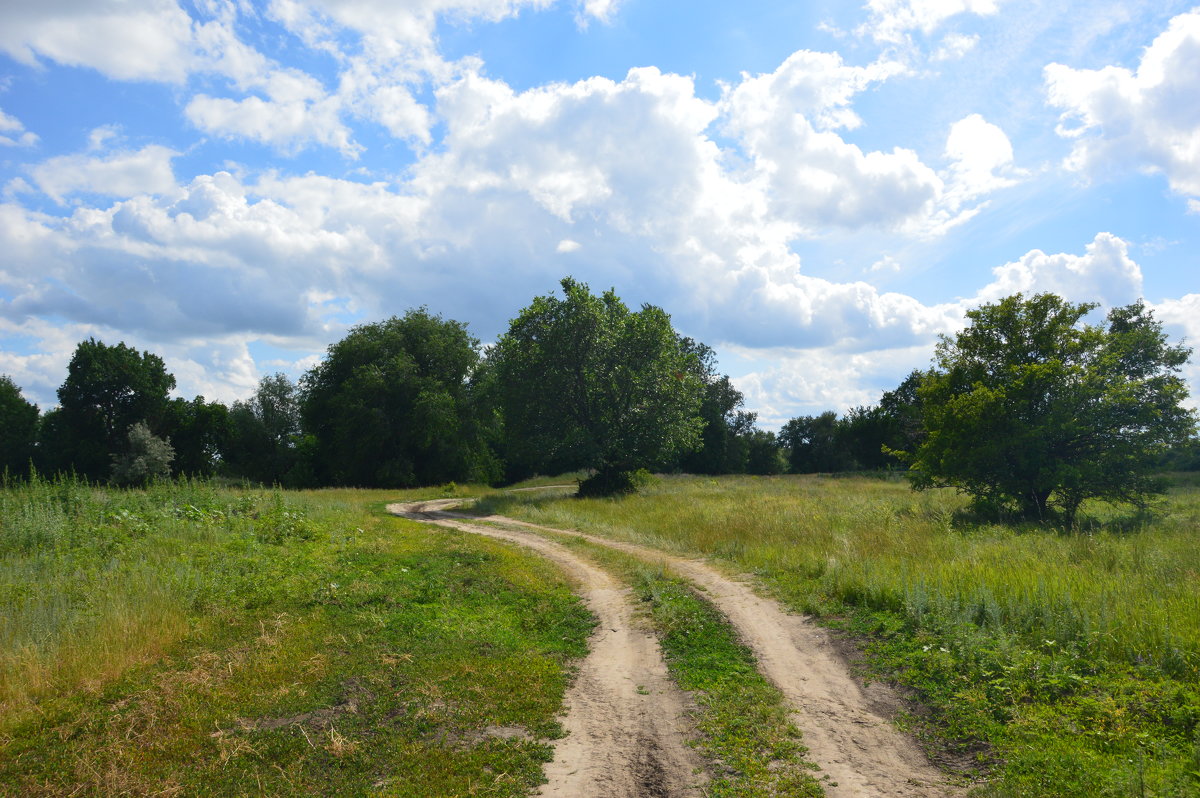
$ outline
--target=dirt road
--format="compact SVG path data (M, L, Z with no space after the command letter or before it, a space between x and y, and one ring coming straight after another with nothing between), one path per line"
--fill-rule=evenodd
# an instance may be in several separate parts
M498 516L479 517L450 512L457 500L423 504L424 520L467 527L469 531L492 535L547 532L574 536L633 555L662 562L706 591L708 598L726 616L758 658L760 671L784 693L794 711L793 720L802 731L809 755L831 779L826 789L831 798L881 796L949 798L963 792L947 784L944 775L931 765L912 739L895 729L888 716L898 702L882 684L865 691L852 677L828 633L802 616L787 614L774 602L756 595L745 583L735 581L702 562L670 555L661 551L573 531L553 529ZM503 525L506 529L474 525L471 520ZM533 534L534 540L548 541Z
M575 581L578 591L599 621L589 643L589 651L566 698L567 714L563 724L569 734L556 744L555 757L544 773L550 782L539 793L544 796L615 798L682 798L702 795L703 762L688 744L689 723L685 697L670 681L654 636L634 623L631 601L626 590L604 571L584 561L564 547L530 532L481 526L439 511L459 500L388 505L389 513L517 543L558 564Z

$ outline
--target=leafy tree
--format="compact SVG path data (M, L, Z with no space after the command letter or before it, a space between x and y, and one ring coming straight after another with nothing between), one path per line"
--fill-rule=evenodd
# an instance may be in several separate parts
M513 320L498 345L497 376L510 451L520 462L560 468L594 468L597 473L579 486L582 495L629 492L637 488L631 476L635 471L669 459L697 445L702 424L699 413L704 394L695 353L688 352L662 309L648 305L633 313L611 290L595 297L585 285L567 277L562 281L563 299L550 295L538 297Z
M225 469L230 473L268 484L296 484L304 480L293 480L290 476L298 465L297 447L300 441L300 396L297 386L281 373L262 377L255 392L248 400L233 402L226 419L227 431L222 456ZM220 411L212 411L209 421L217 424Z
M479 341L469 334L465 324L432 314L422 307L386 321L355 327L343 340L331 346L325 359L304 378L303 418L305 429L314 436L317 472L322 481L350 485L394 487L468 480L491 481L499 477L499 468L489 450L466 385L479 360Z
M791 470L796 473L836 472L849 469L853 463L836 435L838 418L834 411L827 411L817 416L803 416L791 419L784 425L779 434L780 443L789 451L788 457Z
M772 475L781 473L787 468L787 463L780 448L778 439L774 433L767 431L755 430L745 437L747 443L747 461L745 471L750 474L763 475Z
M742 410L745 396L732 385L727 375L720 375L716 372L715 353L707 345L684 337L680 342L684 352L694 356L696 377L703 383L704 394L700 407L699 415L703 423L699 448L682 456L677 465L686 472L708 474L742 473L746 471L756 414Z
M1184 441L1195 427L1195 417L1181 406L1187 392L1178 372L1191 350L1169 345L1160 325L1141 302L1111 310L1103 326L1082 323L1094 304L1074 304L1048 293L1026 299L1019 294L968 312L969 326L953 338L943 337L936 350L936 368L924 379L919 390L927 439L910 454L914 487L952 486L970 494L978 507L1015 510L1027 516L1046 518L1056 509L1071 524L1083 499L1098 498L1143 506L1161 486L1151 473L1156 459L1170 447Z
M121 485L144 485L153 480L169 477L174 453L169 441L155 436L144 422L139 422L130 426L127 433L128 447L121 453L112 455L111 476L112 481Z
M228 447L230 430L229 409L219 402L206 402L201 395L189 401L179 397L169 402L165 415L164 428L172 442L175 454L174 469L176 473L191 475L210 475L215 472L222 459L222 452Z
M23 397L20 389L8 376L0 375L0 474L7 473L15 477L27 474L36 443L39 414L38 408Z
M68 367L68 376L58 391L62 417L56 419L56 444L65 448L57 459L63 468L72 468L81 475L98 481L108 476L111 455L125 450L129 427L138 422L146 422L152 431L161 425L169 391L175 387L175 378L167 372L161 358L151 353L143 353L122 343L110 347L92 338L78 345Z

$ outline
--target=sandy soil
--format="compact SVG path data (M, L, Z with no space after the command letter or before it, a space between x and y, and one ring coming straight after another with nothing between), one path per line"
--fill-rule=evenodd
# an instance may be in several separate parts
M691 732L685 696L671 683L654 637L634 623L629 592L604 571L581 559L562 546L531 532L472 524L469 517L443 512L459 499L388 505L389 513L513 542L531 549L559 565L576 583L578 591L599 621L575 681L566 696L567 713L563 724L569 734L556 744L554 761L544 771L549 781L539 793L544 796L612 798L688 797L702 795L701 787L705 779L702 760L686 742Z

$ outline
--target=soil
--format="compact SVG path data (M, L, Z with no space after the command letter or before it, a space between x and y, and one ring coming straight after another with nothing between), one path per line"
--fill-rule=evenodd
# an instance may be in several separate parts
M670 681L654 636L635 623L629 591L601 569L577 557L566 548L529 531L481 526L440 511L459 499L388 505L389 513L517 543L556 563L567 573L598 622L589 642L589 650L566 697L565 738L556 743L554 760L545 768L548 783L541 788L540 796L616 798L697 798L703 794L704 764L687 740L695 735L690 723L686 696Z
M830 798L866 798L868 796L949 798L965 791L948 783L945 775L932 765L913 739L901 732L891 722L904 700L885 685L874 683L868 689L854 679L834 637L804 616L787 613L775 602L758 595L743 581L736 581L701 561L674 556L649 548L574 531L552 529L499 516L474 517L448 511L460 500L388 506L391 512L522 543L564 564L563 554L571 564L594 573L600 584L612 585L610 576L581 561L564 548L526 530L574 535L596 544L665 564L706 592L708 598L728 619L742 639L756 653L760 671L783 692L793 712L793 720L804 735L810 758L827 776L826 791ZM570 701L567 725L572 732L560 749L570 749L570 757L586 759L587 752L574 749L602 744L620 713L589 703L596 698L577 697ZM576 792L546 790L543 795L676 795L640 789L630 792L612 790L606 782L590 782L596 787ZM609 657L623 656L594 648L581 671L580 684L585 683L584 673L607 672ZM683 704L669 704L657 709L643 704L643 710L666 713L676 723ZM568 750L558 756L546 775L561 779ZM623 611L628 619L628 602L621 591L609 588L612 600L626 603ZM587 719L573 726L571 717L586 706ZM469 521L497 523L509 528L476 525ZM654 756L643 744L637 746L640 754ZM583 688L586 697L600 695Z

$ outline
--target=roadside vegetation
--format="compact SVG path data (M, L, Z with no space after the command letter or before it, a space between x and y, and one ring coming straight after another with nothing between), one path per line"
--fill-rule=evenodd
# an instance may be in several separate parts
M329 491L305 493L219 488L203 481L152 485L148 490L101 489L70 480L34 481L0 490L0 795L243 794L525 795L542 780L573 662L584 654L593 619L552 566L486 539L439 530L383 515L381 505L399 492Z
M669 477L622 501L519 494L488 497L486 509L555 527L574 528L688 555L710 557L734 571L752 573L789 608L810 613L860 642L867 675L907 686L918 701L908 722L933 750L936 760L986 774L989 782L977 791L986 796L1188 796L1200 793L1200 549L1194 543L1200 523L1200 484L1178 479L1152 518L1098 502L1084 503L1074 530L978 520L963 498L946 489L914 494L901 479L796 477L730 478Z

